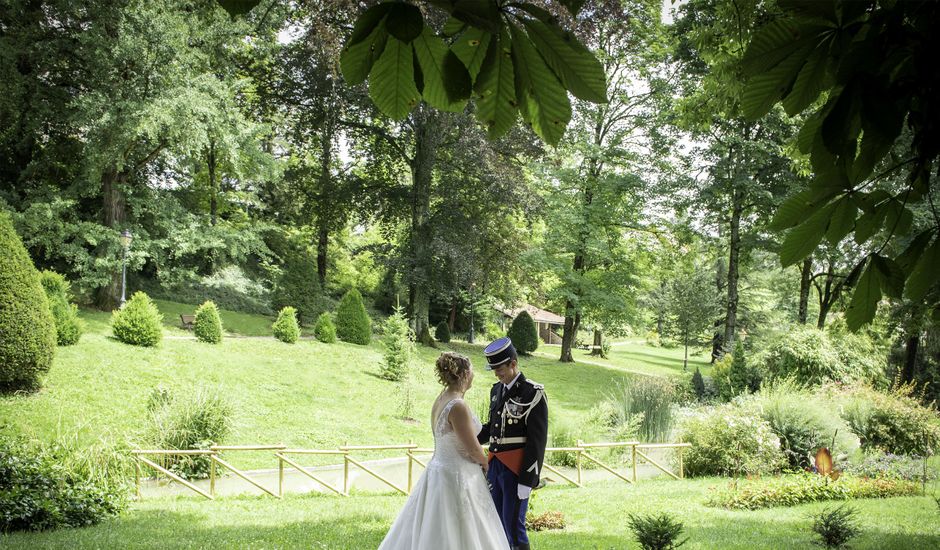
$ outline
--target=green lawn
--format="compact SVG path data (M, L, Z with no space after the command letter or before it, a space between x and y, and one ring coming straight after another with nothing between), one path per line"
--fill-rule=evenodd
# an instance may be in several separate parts
M658 376L664 376L693 373L697 367L706 375L711 373L710 355L708 351L693 348L689 348L688 371L683 370L684 347L670 348L653 347L637 341L624 341L614 343L606 359L590 355L589 351L577 349L572 352L576 362L587 362L618 369L626 372ZM560 347L543 345L536 352L536 356L557 360L560 354Z
M152 388L159 384L177 388L199 384L220 386L235 405L235 429L227 441L233 444L278 443L307 448L331 448L341 444L387 444L414 441L423 445L432 444L427 413L440 388L431 369L440 350L424 348L419 350L416 414L418 422L399 419L399 386L378 377L382 348L378 341L367 347L343 343L328 345L307 338L291 346L269 338L227 338L218 346L180 337L184 332L173 328L157 348L140 348L123 344L110 336L107 314L82 311L89 328L78 345L60 349L40 393L0 398L0 423L31 437L47 440L57 434L78 433L81 441L90 442L103 437L131 447L144 444L138 438L147 420L145 405ZM631 375L619 365L563 364L536 356L520 360L526 375L546 385L553 417L578 421L614 382ZM476 384L467 397L475 403L484 400L495 377L483 368L482 347L456 343L446 347L470 355L477 370ZM244 454L232 455L234 464L250 468L273 468L273 460L265 454ZM169 324L174 311L185 311L193 306L161 301L157 302ZM244 315L241 331L260 330L266 320L259 316ZM222 311L226 326L233 326L228 320L234 313Z
M268 497L232 497L211 502L191 497L135 503L124 515L92 528L0 536L0 546L38 548L283 548L376 549L406 499L396 495L357 495L347 498L318 495L290 495L281 501ZM812 549L811 516L826 505L820 504L746 512L711 508L703 505L710 487L728 480L702 479L678 481L665 480L647 481L633 487L617 482L604 482L581 489L553 486L537 492L535 505L539 511L562 511L568 524L565 530L532 533L532 546L540 550L607 549L637 548L626 525L627 514L669 511L684 523L688 549ZM853 549L914 550L940 547L940 524L936 505L929 496L856 501L851 504L860 511L861 535L851 543Z

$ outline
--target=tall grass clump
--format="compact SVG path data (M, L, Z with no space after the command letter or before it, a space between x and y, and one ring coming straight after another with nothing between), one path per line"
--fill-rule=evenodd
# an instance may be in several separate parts
M638 415L643 415L636 435L644 442L664 442L668 440L673 426L673 406L676 400L676 389L671 381L657 377L638 376L618 383L606 399L614 405L616 425L628 425L630 421Z
M182 392L168 392L162 388L156 388L149 399L149 422L145 435L146 442L158 449L207 449L212 445L222 443L231 431L233 407L220 388L198 387ZM203 478L208 476L210 463L209 458L203 455L166 457L165 467L184 478Z

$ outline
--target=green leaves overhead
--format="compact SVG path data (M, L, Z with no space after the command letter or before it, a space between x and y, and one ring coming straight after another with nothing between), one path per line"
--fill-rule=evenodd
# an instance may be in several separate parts
M940 96L940 83L926 67L936 63L934 50L920 46L937 40L934 22L940 17L940 3L833 0L778 0L780 12L754 34L740 66L745 78L741 107L745 116L756 121L779 101L791 116L809 109L797 141L799 151L810 156L813 178L809 188L794 195L780 207L771 226L776 229L792 228L779 252L785 266L808 254L823 235L834 245L851 235L856 244L869 249L866 257L852 273L861 273L846 320L854 330L871 320L882 296L929 301L924 305L940 311L940 245L936 236L940 227L933 204L926 205L932 177L940 161L940 128L934 99ZM931 216L914 216L926 210ZM821 212L832 217L826 222Z
M572 34L562 29L548 11L528 3L499 5L495 0L429 0L429 4L447 11L450 16L440 36L427 26L418 8L406 2L387 2L375 5L360 15L341 55L341 69L348 83L355 85L369 79L369 96L383 113L393 118L403 118L422 98L433 108L450 111L463 109L473 90L477 104L476 114L492 139L502 136L514 125L519 114L545 142L554 145L559 142L571 117L571 109L568 92L581 99L597 103L606 102L606 78L600 61ZM583 0L560 1L575 16L581 8ZM522 22L521 26L509 23L512 18Z
M388 39L385 49L376 63L371 74L369 89L370 95L378 108L385 114L394 119L404 119L414 106L419 102L421 97L415 84L412 46L393 37Z
M246 14L252 9L260 3L260 0L217 0L218 4L226 10L232 17Z

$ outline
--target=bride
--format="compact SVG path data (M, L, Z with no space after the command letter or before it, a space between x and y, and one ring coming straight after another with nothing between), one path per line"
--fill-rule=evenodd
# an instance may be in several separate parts
M432 426L435 442L435 453L378 550L421 550L510 549L484 476L489 464L475 436L483 427L462 398L472 384L473 372L468 357L451 352L445 352L436 360L436 372L444 388L432 407Z

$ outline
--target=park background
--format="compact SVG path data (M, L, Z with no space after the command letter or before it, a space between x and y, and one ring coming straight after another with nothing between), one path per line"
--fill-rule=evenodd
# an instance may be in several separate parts
M522 112L497 110L489 100L515 81L493 77L487 34L424 5L422 26L445 35L455 59L480 85L471 101L455 102L417 45L405 79L371 50L434 43L402 8L375 8L373 2L25 2L2 2L0 175L1 329L0 408L2 544L16 547L225 546L376 548L404 501L400 494L354 489L350 499L322 493L223 496L210 503L193 494L134 499L132 449L196 449L218 444L273 444L322 449L348 444L432 443L427 412L437 392L432 363L444 349L468 354L478 372L468 399L482 412L491 378L483 369L482 343L509 333L523 351L522 372L548 387L551 446L570 447L581 441L685 442L684 479L594 480L577 489L554 478L533 500L534 544L541 548L628 548L656 529L680 531L690 548L808 547L823 532L855 527L854 548L923 548L940 545L935 454L938 444L940 222L932 195L938 143L925 102L935 84L921 62L933 7L916 2L813 3L699 0L673 5L656 0L600 1L505 7L534 18L511 35L520 50L515 72ZM785 18L822 18L863 45L809 57L809 45L773 51ZM569 29L588 49L564 50L569 70L554 62L553 24ZM272 455L258 452L225 454L234 466L248 470L274 467ZM205 479L209 463L199 459L161 462L186 479ZM603 449L597 456L627 472L630 454ZM816 452L829 448L838 474L820 475ZM549 462L570 472L576 456L558 452ZM676 469L679 456L666 451L656 458ZM789 87L775 88L770 80L790 71ZM318 456L304 465L322 466L336 461Z

